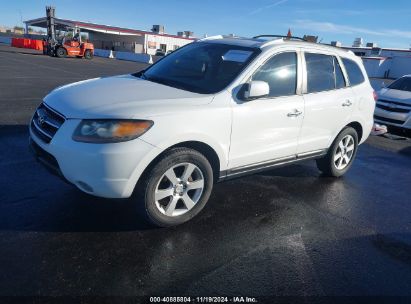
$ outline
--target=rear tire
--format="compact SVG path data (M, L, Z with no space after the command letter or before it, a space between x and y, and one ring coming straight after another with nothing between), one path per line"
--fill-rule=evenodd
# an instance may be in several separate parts
M356 155L357 150L358 146L358 135L355 129L349 127L345 127L339 134L334 141L328 151L326 155L322 158L316 160L318 169L323 172L325 176L339 177L345 174L350 168Z
M211 165L204 155L195 150L187 148L174 148L163 155L160 160L149 169L137 185L135 194L138 206L139 213L150 223L156 226L163 227L168 227L178 225L188 221L199 213L204 207L208 200L212 190L213 184L213 173Z
M67 52L64 48L60 47L56 50L56 56L59 58L63 58L67 56Z
M91 50L86 50L84 54L84 58L89 60L93 58L93 54Z

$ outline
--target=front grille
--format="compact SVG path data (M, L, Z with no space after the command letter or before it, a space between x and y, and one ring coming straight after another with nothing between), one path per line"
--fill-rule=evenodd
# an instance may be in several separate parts
M405 122L403 121L397 120L395 119L387 118L375 115L374 114L374 118L377 120L381 120L380 121L392 123L401 125Z
M377 107L384 110L391 112L404 113L409 113L411 110L411 108L409 109L393 107L389 105L376 104L376 108Z
M31 122L31 128L34 134L44 142L49 143L52 139L65 120L64 116L59 113L43 103L37 108L35 113Z
M377 102L376 107L390 112L403 113L407 113L411 112L411 105L406 103L381 99L380 98Z
M395 101L386 100L382 99L378 99L379 100L376 102L380 102L385 103L398 105L400 106L411 107L411 105L406 103L403 103Z

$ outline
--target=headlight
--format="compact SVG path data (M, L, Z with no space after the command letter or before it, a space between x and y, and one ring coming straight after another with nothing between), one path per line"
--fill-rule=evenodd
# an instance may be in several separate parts
M142 135L152 127L154 121L146 120L82 120L81 122L74 132L72 137L74 141L93 143L110 143L128 141L136 138Z

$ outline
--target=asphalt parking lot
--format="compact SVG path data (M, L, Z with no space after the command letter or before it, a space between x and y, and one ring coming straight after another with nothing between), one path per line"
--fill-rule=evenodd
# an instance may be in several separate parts
M411 296L411 140L395 140L374 136L360 147L356 161L347 175L338 179L322 177L313 162L307 162L223 183L217 184L209 202L202 213L190 222L170 229L154 229L143 224L135 215L135 202L127 200L107 200L89 196L51 175L31 157L27 145L27 124L33 111L50 90L60 85L88 78L128 73L142 69L144 65L131 62L98 58L91 60L50 58L33 52L0 46L0 296L104 296L123 297L164 295L297 296Z

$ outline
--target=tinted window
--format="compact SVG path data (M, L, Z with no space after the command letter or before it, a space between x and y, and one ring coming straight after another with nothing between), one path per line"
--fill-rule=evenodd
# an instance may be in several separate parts
M305 57L307 68L307 91L308 93L324 91L331 90L335 88L334 66L333 57L331 56L319 54L305 53Z
M402 77L397 80L387 87L390 89L392 89L404 91L411 91L411 77Z
M208 94L219 92L232 82L238 75L261 51L257 48L252 48L221 44L201 42L195 42L181 48L166 56L161 60L151 66L145 72L133 74L137 77L140 77L146 80L189 91Z
M335 86L337 89L345 87L346 85L343 73L342 74L342 70L338 61L337 58L334 57L334 61L335 77Z
M269 97L282 96L293 95L296 93L297 75L297 68L296 64L297 60L297 54L293 52L286 53L282 53L274 56L261 66L253 76L251 80L258 80L268 82L270 89Z
M344 65L347 72L349 81L350 81L350 85L356 85L361 83L365 81L364 76L359 66L353 61L342 57L342 61Z

